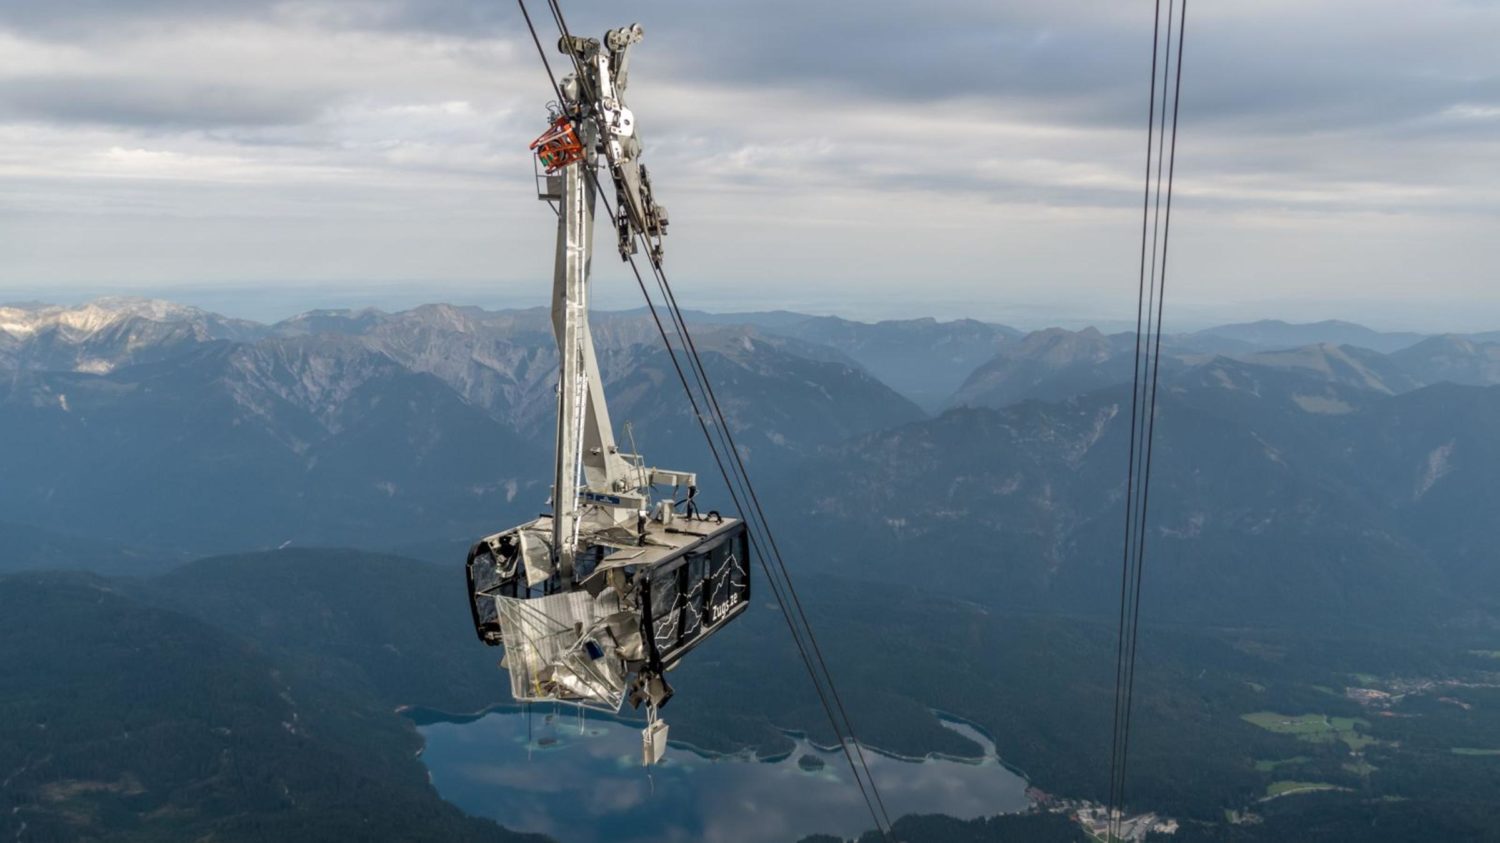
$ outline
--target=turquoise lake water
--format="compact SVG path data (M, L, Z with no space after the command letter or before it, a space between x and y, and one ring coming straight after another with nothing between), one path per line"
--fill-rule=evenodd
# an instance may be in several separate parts
M787 843L816 832L851 837L874 826L840 750L823 750L799 739L790 755L762 761L746 755L711 756L674 743L664 763L647 770L640 765L640 725L590 716L582 721L573 709L547 710L502 710L468 722L438 722L419 726L427 744L423 756L437 791L469 813L492 818L511 829L548 834L565 843L642 843L649 841L702 841L710 843ZM999 763L992 741L971 726L946 719L943 724L974 742L984 758L976 762L934 758L906 760L867 750L865 756L891 818L911 813L940 813L967 819L1027 809L1026 780Z

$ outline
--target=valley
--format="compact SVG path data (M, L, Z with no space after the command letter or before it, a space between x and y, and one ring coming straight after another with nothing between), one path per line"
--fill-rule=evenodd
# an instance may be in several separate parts
M452 571L424 563L351 551L301 550L209 559L152 578L108 581L77 575L13 575L0 581L0 593L48 615L51 626L14 611L14 624L31 624L33 637L7 633L16 644L2 662L9 676L33 676L35 658L91 664L97 695L61 709L49 704L48 729L27 741L34 762L75 739L74 719L122 698L113 678L151 681L152 664L182 678L161 690L218 712L218 693L246 694L206 670L263 670L293 702L274 705L248 697L244 714L299 740L390 743L389 768L414 786L421 764L409 751L416 734L402 706L457 712L479 710L505 700L504 679L449 600L457 587ZM1457 840L1475 831L1500 780L1500 764L1481 748L1500 746L1500 682L1488 662L1445 640L1352 642L1288 637L1268 631L1153 627L1148 632L1130 802L1180 823L1177 839L1275 839L1306 799L1338 798L1340 807L1318 802L1318 811L1359 815L1377 803L1393 822L1424 822L1437 806L1423 797L1436 782L1444 788L1446 824ZM1109 628L1087 620L1006 615L931 596L913 600L854 582L808 583L809 607L840 677L863 741L897 755L975 757L975 745L932 715L934 707L982 726L999 754L1070 816L1104 795L1098 747L1107 735ZM798 746L783 730L799 727L817 744L830 742L771 609L763 607L728 632L709 658L688 663L672 679L696 704L667 711L676 740L711 751L780 757ZM129 757L100 752L87 772L8 758L39 781L34 815L17 814L36 830L64 791L89 800L129 798L121 807L156 805L166 795L208 811L200 785L178 786L156 774L149 744ZM170 655L154 643L133 660L99 659L98 642L112 638L123 648L142 648L130 614L144 612L255 653L227 660L195 643ZM201 736L189 719L171 722L154 703L128 731L157 733L173 753L213 749L214 714ZM247 776L286 777L278 751L239 760ZM54 692L26 684L3 696L15 707L24 692L43 702ZM135 795L71 783L140 782ZM11 707L13 729L36 723L40 715ZM327 756L335 766L362 757L342 749Z

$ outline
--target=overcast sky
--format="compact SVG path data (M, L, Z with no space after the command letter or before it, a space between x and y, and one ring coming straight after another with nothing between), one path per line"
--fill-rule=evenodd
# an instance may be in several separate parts
M406 304L436 299L488 304L543 304L550 277L552 214L533 198L527 142L544 128L548 81L511 0L0 0L0 299L70 300L101 292L164 294L265 318L320 304ZM647 34L633 56L630 93L659 197L672 213L667 262L685 305L722 309L785 307L866 317L970 315L1029 325L1132 318L1153 10L1150 0L712 0L564 0L572 29L590 33L638 20ZM1484 0L1199 0L1190 5L1168 311L1168 326L1257 317L1358 319L1385 327L1500 329L1500 3ZM602 231L597 300L623 307L637 303Z

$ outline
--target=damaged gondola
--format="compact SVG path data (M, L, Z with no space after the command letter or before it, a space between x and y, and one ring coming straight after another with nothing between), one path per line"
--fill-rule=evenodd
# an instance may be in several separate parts
M549 514L482 538L467 554L466 573L472 619L481 642L504 647L512 694L517 701L566 703L614 712L626 702L645 708L648 724L643 734L643 763L656 763L665 751L667 728L657 712L674 695L665 675L691 651L749 607L751 546L744 521L699 507L695 473L650 467L640 455L621 452L614 438L588 320L588 293L599 164L604 163L615 189L615 223L621 257L633 255L639 238L654 263L660 263L668 215L653 197L632 112L624 104L629 48L641 40L641 27L634 25L609 31L603 39L566 37L558 44L577 70L559 85L562 101L553 107L546 132L531 145L540 165L538 197L554 204L559 219L551 316L559 352L556 457Z

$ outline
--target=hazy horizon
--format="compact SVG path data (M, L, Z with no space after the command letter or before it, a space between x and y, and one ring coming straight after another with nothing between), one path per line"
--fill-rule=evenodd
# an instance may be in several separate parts
M395 312L427 304L447 304L496 310L547 307L550 281L527 284L454 286L418 285L333 285L314 290L279 290L269 296L265 288L217 285L130 288L84 287L68 289L0 288L0 306L37 302L71 307L115 295L167 300L224 315L269 324L317 309L374 309ZM1134 330L1134 311L1114 313L1071 306L977 306L975 302L952 302L918 297L862 302L815 298L778 299L725 295L715 287L702 290L676 284L679 301L685 308L718 314L787 311L816 316L836 316L862 322L924 318L940 320L971 319L1025 329L1094 327L1111 331ZM1274 320L1300 325L1331 320L1355 323L1382 332L1451 333L1480 333L1500 330L1500 317L1489 319L1472 313L1384 315L1377 309L1349 302L1288 303L1280 308L1273 303L1204 307L1170 301L1165 321L1168 332L1189 332L1222 325ZM623 311L645 307L634 285L629 290L596 289L594 304L599 311Z

